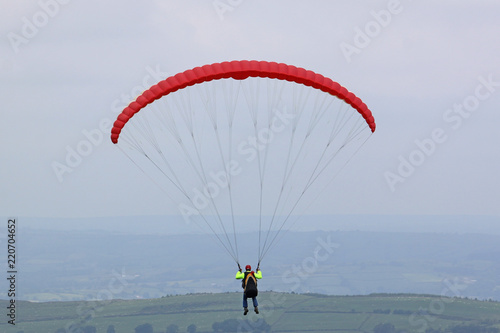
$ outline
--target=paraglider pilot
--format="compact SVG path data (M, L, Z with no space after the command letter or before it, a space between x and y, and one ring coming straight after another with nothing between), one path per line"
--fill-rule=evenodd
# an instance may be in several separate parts
M257 298L258 293L257 286L257 279L262 279L262 273L258 266L256 272L252 271L250 265L246 265L244 273L240 267L239 271L236 274L236 279L242 279L242 287L244 290L243 297L243 301L244 315L248 314L248 305L247 298L252 298L255 313L259 314Z

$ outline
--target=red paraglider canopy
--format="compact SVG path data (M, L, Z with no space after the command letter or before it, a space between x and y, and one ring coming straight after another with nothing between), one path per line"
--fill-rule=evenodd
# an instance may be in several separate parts
M116 144L122 129L129 120L136 113L147 105L162 97L185 87L209 81L230 78L241 80L251 77L257 77L284 80L290 81L312 87L337 97L343 100L359 112L365 120L373 133L375 130L375 123L371 112L366 105L356 96L338 83L328 78L314 72L297 67L281 63L262 61L233 61L211 64L185 71L170 77L154 85L126 107L118 117L111 132L111 141Z

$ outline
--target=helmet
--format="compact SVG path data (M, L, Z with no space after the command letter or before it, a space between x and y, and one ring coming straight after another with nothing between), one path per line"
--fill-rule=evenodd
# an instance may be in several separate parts
M248 271L252 270L251 269L251 266L250 265L246 265L245 269Z

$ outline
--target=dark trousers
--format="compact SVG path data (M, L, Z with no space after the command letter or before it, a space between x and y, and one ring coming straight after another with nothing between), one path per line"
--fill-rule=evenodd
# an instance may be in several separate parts
M245 308L249 307L248 306L247 298L244 292L243 295L243 307ZM256 307L258 307L257 297L255 296L256 297L251 297L253 302L253 306Z

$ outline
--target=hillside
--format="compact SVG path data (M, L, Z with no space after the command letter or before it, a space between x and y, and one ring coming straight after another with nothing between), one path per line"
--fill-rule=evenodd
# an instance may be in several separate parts
M17 303L17 318L15 327L6 323L5 318L0 324L0 332L9 333L52 333L62 328L85 326L95 327L97 333L104 333L111 324L118 333L134 332L137 326L147 323L152 325L155 333L165 332L168 325L177 325L180 332L186 332L188 325L196 325L196 332L213 332L213 325L236 332L247 332L265 330L275 332L394 332L399 329L408 332L446 332L453 327L455 332L481 332L498 333L500 328L500 303L495 302L425 295L393 294L377 294L365 296L330 296L315 294L298 294L263 292L259 295L261 314L257 315L252 312L245 318L241 313L241 293L205 294L195 294L144 300L115 300L95 302L56 302L36 303L23 301ZM0 307L5 309L8 304L4 301L0 301Z
M430 294L452 296L500 300L500 286L498 282L500 245L500 235L384 232L333 231L329 232L288 232L262 263L264 277L260 288L282 292L315 293L334 295L364 295L372 293L397 293ZM157 298L167 295L211 292L216 293L239 291L239 285L234 279L236 265L208 235L142 235L104 231L36 230L25 229L19 236L18 245L20 256L18 264L19 273L18 299L36 301L76 301L102 298L100 292L119 276L123 276L123 283L113 289L113 299ZM253 233L239 235L241 264L255 264L256 246L252 242L258 235ZM0 285L5 291L7 279ZM456 286L450 289L449 284Z

